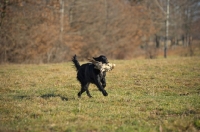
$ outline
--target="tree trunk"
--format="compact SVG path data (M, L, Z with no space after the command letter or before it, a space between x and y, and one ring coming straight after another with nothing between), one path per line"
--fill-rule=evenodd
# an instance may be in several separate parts
M60 0L60 44L63 45L63 37L64 23L64 0Z
M166 36L164 48L164 58L167 58L167 48L168 36L169 22L169 1L171 0L168 0L167 3L167 8L166 21Z

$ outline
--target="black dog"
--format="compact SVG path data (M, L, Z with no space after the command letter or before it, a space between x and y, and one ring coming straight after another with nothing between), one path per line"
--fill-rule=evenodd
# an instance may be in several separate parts
M105 97L106 96L108 95L104 88L106 87L106 81L105 76L106 78L106 72L101 73L100 70L94 68L95 66L95 65L91 63L87 63L82 65L80 65L76 57L76 55L74 55L72 59L72 61L74 64L77 70L77 78L79 81L81 85L81 89L79 93L78 92L78 97L81 97L81 94L86 91L87 95L90 97L92 97L88 89L90 83L91 83L95 84ZM93 57L94 60L104 63L108 63L108 61L106 57L102 55L96 58Z

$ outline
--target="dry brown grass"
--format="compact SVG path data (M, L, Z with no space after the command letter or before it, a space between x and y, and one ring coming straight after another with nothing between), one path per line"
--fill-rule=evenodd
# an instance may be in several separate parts
M200 127L200 57L191 57L185 58L175 58L147 60L109 61L117 65L115 69L107 74L107 87L108 97L104 97L93 84L89 87L93 98L88 98L85 93L80 100L77 96L77 92L80 90L80 86L76 79L76 72L71 63L36 65L0 65L0 131L64 131L68 132L73 131L95 132L100 131L184 131L199 131Z

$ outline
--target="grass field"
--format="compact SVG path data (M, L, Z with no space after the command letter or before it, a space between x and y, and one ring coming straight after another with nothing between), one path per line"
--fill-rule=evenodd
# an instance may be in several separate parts
M105 97L97 89L94 85L90 85L90 92L93 98L88 98L85 92L80 99L77 96L80 86L76 79L76 73L71 63L30 65L14 65L8 64L0 65L0 131L6 132L25 131L41 132L41 131L88 132L101 132L103 131L110 132L114 131L119 132L123 131L126 132L138 131L145 132L151 132L158 131L162 132L169 131L186 131L191 132L200 131L200 57L189 58L191 57L184 58L171 58L165 59L143 60L141 59L128 61L128 60L109 61L116 64L116 68L107 74L107 91L109 95Z

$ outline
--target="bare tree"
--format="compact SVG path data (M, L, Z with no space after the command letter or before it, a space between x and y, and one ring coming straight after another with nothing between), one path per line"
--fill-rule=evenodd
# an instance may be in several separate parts
M141 52L144 56L144 51L140 50L140 45L147 45L146 51L149 58L155 58L159 49L163 48L163 39L172 41L174 45L178 45L181 41L186 48L191 47L193 38L199 38L194 36L198 36L199 32L198 27L200 16L199 0L154 0L152 1L146 0L65 0L2 0L0 3L0 26L1 30L0 35L0 62L29 63L37 63L60 62L70 60L73 54L78 54L84 58L102 54L106 54L109 58L118 59L124 59L133 58L135 54ZM169 43L165 43L165 47L170 50L171 46L167 47ZM168 8L170 11L170 18L167 12ZM167 33L166 26L170 29Z

